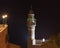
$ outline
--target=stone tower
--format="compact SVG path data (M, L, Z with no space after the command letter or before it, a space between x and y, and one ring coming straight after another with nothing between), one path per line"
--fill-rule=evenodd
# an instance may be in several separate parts
M29 11L27 21L28 33L28 43L27 48L32 48L32 45L35 45L35 30L36 24L36 20L34 16L35 16L34 12L32 10L32 6L31 9Z

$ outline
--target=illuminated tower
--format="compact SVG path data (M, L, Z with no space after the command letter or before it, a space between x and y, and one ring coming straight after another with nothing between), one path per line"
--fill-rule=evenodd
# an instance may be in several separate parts
M34 12L32 10L32 6L30 10L31 11L29 11L27 20L28 32L28 48L32 48L32 45L35 45L35 30L36 24L36 20L34 16L35 16Z

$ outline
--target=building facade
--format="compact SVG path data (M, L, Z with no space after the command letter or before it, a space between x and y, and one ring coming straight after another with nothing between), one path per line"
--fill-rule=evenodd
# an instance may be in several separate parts
M2 24L0 24L0 48L21 48L21 46L14 44L8 42L8 25Z
M0 48L7 48L8 43L7 40L8 28L7 27L9 26L5 25L0 25Z

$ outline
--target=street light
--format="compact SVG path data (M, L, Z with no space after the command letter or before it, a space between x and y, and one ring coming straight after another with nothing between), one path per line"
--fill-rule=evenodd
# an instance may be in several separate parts
M5 24L6 23L7 25L7 14L3 15L2 14L3 24Z
M5 16L5 22L7 25L7 14L3 15Z
M4 18L7 18L7 14L3 15L6 17Z
M44 39L43 37L42 42L45 42L45 38Z

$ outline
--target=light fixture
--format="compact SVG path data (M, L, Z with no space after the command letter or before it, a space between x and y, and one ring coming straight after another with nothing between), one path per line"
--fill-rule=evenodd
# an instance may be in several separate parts
M43 37L42 42L45 42L45 38L44 39Z

